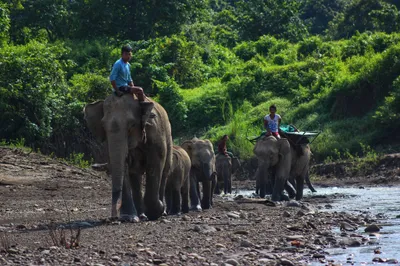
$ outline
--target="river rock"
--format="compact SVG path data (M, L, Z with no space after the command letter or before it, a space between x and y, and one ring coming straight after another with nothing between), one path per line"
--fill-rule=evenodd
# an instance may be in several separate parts
M121 261L121 258L118 256L113 256L112 255L111 260L117 262Z
M240 214L239 214L235 212L228 212L227 215L229 218L233 218L237 219L240 218Z
M196 232L203 234L205 234L212 233L217 231L216 228L213 227L208 225L196 225L193 230Z
M286 203L286 207L295 207L300 208L301 206L301 204L299 202L295 201L289 201Z
M353 247L357 247L361 246L361 242L359 240L351 238L346 237L341 240L339 244L343 246Z
M379 226L375 225L377 224L372 224L368 226L367 226L364 231L368 233L379 232L380 230Z
M291 214L289 212L285 211L282 213L282 216L286 218L291 217Z
M280 264L286 266L294 266L294 263L291 261L287 259L280 259Z
M292 236L286 236L286 238L288 241L299 240L303 240L304 238L304 236L302 235L294 235Z
M386 259L378 257L374 257L372 261L375 262L381 262L382 263L386 262Z
M234 266L238 266L239 264L240 263L236 260L234 259L229 259L225 261L225 264L233 265Z
M240 243L240 246L243 247L253 247L254 245L253 243L247 240L243 239L242 239Z
M315 253L314 255L313 253L313 258L318 259L325 259L325 255L323 254Z
M399 262L395 259L388 259L387 258L386 263L391 264L398 264Z
M341 222L340 225L340 230L345 231L354 231L358 228L346 222Z

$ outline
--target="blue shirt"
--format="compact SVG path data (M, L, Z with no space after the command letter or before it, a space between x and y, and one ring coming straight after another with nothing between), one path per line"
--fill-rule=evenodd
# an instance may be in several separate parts
M127 86L129 82L133 82L132 81L130 70L130 65L129 63L125 63L121 58L114 63L110 76L110 81L115 81L118 88L122 86Z

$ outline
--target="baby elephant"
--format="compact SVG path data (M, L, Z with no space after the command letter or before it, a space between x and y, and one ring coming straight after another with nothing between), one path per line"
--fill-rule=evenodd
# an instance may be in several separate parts
M169 176L167 182L165 192L165 197L167 208L167 214L179 214L181 211L186 214L189 210L189 184L190 180L189 176L191 167L191 162L190 158L185 150L178 146L173 146L173 159L172 168Z

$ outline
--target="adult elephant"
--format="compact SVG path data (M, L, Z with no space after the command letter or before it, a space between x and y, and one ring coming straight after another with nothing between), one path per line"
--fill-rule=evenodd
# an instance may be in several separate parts
M257 177L259 185L261 198L265 196L268 185L273 187L272 196L273 200L282 199L283 187L288 191L290 197L295 197L297 201L303 198L304 181L308 178L309 164L311 153L310 148L308 144L302 145L299 148L295 149L290 145L287 139L283 139L277 140L273 137L264 137L255 144L254 152L259 160L259 168L257 171ZM280 169L281 162L285 165L285 169ZM280 190L279 197L276 189ZM290 177L291 182L287 182L289 177ZM286 176L282 178L283 172ZM296 186L294 190L292 184ZM267 176L276 176L271 178Z
M216 183L215 157L213 147L209 140L202 140L195 138L194 139L183 142L181 146L188 154L191 160L190 181L190 189L191 209L199 210L204 209L208 209L212 207L212 198ZM203 197L201 197L199 183L202 182Z
M232 176L241 166L239 159L235 157L233 158L224 155L219 153L216 157L217 183L215 189L215 193L219 195L222 188L223 187L224 188L224 192L225 194L230 193L232 193Z
M164 206L161 200L164 198L166 180L172 163L172 147L171 128L167 113L162 106L150 99L141 103L130 94L126 94L120 97L113 95L108 96L105 100L86 105L84 111L85 119L90 130L99 141L106 141L108 149L109 168L112 179L112 194L111 217L132 220L137 220L137 214L145 213L150 220L154 220L160 217L164 211ZM142 197L142 176L146 172L146 186L143 199ZM143 135L142 125L145 125L146 136Z
M273 183L272 200L275 201L279 201L283 200L283 191L289 177L291 168L292 156L290 145L286 138L277 140L274 136L267 136L257 141L253 151L258 160L257 179L259 180L260 192L260 196L263 198L266 194L267 183L269 182Z
M182 148L178 146L173 146L173 162L166 186L165 195L167 210L167 214L179 214L181 211L186 214L189 210L189 191L190 177L191 161L189 156L186 151Z

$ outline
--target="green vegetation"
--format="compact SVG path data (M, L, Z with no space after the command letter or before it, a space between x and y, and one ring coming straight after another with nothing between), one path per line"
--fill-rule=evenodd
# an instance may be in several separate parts
M131 67L134 82L163 105L169 114L175 140L194 136L210 138L214 143L224 134L230 135L229 149L243 158L252 157L252 145L245 137L258 135L262 129L262 120L271 104L276 104L284 122L293 124L302 130L323 130L312 146L317 161L341 159L338 154L357 155L368 147L383 149L389 145L399 144L400 116L400 35L400 17L398 0L288 0L284 1L238 0L195 0L153 1L149 3L141 1L68 0L0 0L0 138L8 142L24 138L24 144L48 154L53 152L57 156L80 162L87 160L82 154L89 154L91 137L83 122L82 109L86 103L104 98L111 92L108 77L112 65L119 57L121 44L129 43L134 49Z

